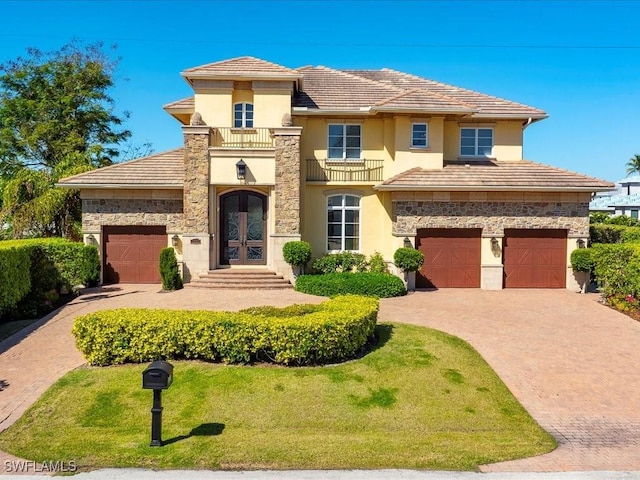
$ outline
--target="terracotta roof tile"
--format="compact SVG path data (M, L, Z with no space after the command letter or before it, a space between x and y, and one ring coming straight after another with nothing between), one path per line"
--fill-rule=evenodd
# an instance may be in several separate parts
M290 78L294 79L300 77L300 74L295 70L270 62L250 56L243 56L187 69L182 72L183 76L188 78L194 76L219 76L228 77L236 75L243 77L260 77L269 76Z
M167 110L172 109L195 109L195 101L194 97L190 97L182 99L163 105L163 109Z
M182 188L184 175L184 148L180 148L109 166L62 179L57 184L62 187L81 188L131 187L136 188Z
M562 191L566 190L591 192L609 190L615 186L611 183L596 178L525 160L517 161L488 161L447 162L443 169L435 169L431 170L419 168L412 169L395 176L374 187L380 190L507 190L553 190Z

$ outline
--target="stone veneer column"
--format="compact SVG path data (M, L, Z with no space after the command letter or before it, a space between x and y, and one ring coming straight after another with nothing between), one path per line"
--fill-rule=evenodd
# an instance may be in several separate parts
M183 126L184 142L184 181L183 194L184 222L182 239L183 269L185 280L189 281L192 277L208 272L210 264L210 252L211 240L209 228L209 192L210 180L209 151L211 128L200 123L199 115L195 114L191 126Z
M282 253L282 247L287 241L301 240L300 229L301 163L300 158L300 145L301 127L283 126L285 127L271 129L275 142L275 155L274 232L271 236L272 267L277 271L292 280L293 276L291 268L284 260Z

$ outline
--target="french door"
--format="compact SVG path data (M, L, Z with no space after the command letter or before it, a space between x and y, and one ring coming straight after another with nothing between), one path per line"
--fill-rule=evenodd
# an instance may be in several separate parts
M266 265L266 246L265 241L267 212L266 207L266 197L256 192L244 191L237 191L221 196L220 214L220 265Z

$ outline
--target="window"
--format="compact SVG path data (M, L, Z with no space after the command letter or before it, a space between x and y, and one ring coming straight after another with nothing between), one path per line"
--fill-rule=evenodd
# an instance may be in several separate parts
M460 133L461 141L460 156L491 156L493 144L493 128L461 128Z
M335 195L328 197L327 218L327 251L355 251L359 250L360 208L360 197L352 195Z
M234 128L253 128L253 104L247 103L235 103L234 106Z
M361 159L361 125L339 124L330 124L328 127L328 159Z
M411 147L416 148L428 148L428 125L425 123L412 123L412 136Z
M636 219L638 219L638 215L639 211L637 210L631 210L630 213L631 218Z

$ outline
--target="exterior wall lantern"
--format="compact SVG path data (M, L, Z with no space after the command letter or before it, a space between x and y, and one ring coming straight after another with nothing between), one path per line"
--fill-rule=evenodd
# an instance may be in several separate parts
M406 236L403 240L403 246L406 248L412 248L413 246L409 238L407 237Z
M152 415L151 438L150 446L162 446L163 442L161 437L162 423L162 415L161 394L162 390L168 389L173 382L173 365L165 361L153 361L142 373L142 389L153 389L153 406L151 410Z
M584 240L582 238L578 238L576 242L578 248L580 249L585 248L586 245Z
M236 167L237 179L240 180L245 180L246 176L246 163L241 159L236 163Z
M89 234L86 238L88 245L97 245L97 241L94 235L93 234Z
M174 234L171 239L171 243L173 247L177 247L179 244L179 238L177 234Z
M492 237L491 240L491 246L494 251L499 249L499 242L497 238L496 237Z

